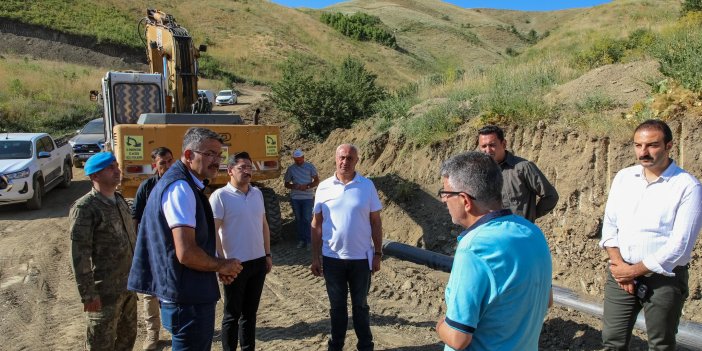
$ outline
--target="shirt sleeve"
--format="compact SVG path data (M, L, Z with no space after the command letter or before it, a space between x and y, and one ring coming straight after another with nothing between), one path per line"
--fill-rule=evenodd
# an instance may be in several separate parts
M95 286L95 282L92 267L92 258L93 234L96 223L93 213L87 206L78 205L71 208L69 216L69 230L71 238L71 245L72 267L82 304L91 301L99 296Z
M135 220L139 222L141 221L146 204L147 197L146 194L146 183L149 181L145 181L140 184L135 197L133 203L131 207L132 217Z
M291 181L292 181L292 174L291 169L289 166L286 170L284 177L284 182L287 183Z
M310 163L309 165L310 167L310 175L313 177L318 175L318 172L316 168L313 164Z
M702 185L696 183L687 190L681 199L676 213L672 232L665 244L652 255L644 258L643 263L647 268L654 272L669 276L674 276L673 269L685 261L689 258L693 249L698 235L702 226Z
M377 190L375 187L373 182L369 180L371 188L371 193L370 212L376 212L381 210L382 208L382 204L379 198Z
M533 162L525 162L525 176L529 186L539 198L536 205L536 218L542 217L552 211L555 207L559 199L558 193L556 190L546 177Z
M616 203L618 198L617 192L620 186L619 184L621 180L621 173L618 173L615 177L610 188L604 214L602 225L602 232L601 239L599 243L600 248L613 247L619 247L619 243L617 237L618 232L617 223L617 213L616 211L617 207Z
M446 294L446 299L447 311L445 321L450 327L461 332L473 334L479 322L480 316L490 300L490 278L492 274L484 261L469 250L463 248L455 257Z
M222 196L222 192L221 188L212 193L209 199L210 204L213 212L213 218L221 220L224 218L224 207L221 196Z
M172 183L163 194L162 201L162 209L167 222L170 228L184 226L196 228L196 220L195 216L196 210L196 200L193 191L185 180L179 180Z

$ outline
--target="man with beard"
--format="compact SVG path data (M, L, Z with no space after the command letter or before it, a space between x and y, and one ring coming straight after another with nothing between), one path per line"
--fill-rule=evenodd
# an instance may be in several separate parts
M239 152L230 157L228 164L229 181L226 186L215 191L209 199L213 210L218 237L218 257L235 258L242 262L243 269L233 283L224 286L224 314L222 322L222 346L225 351L236 350L238 340L242 350L255 350L256 315L266 275L272 269L272 259L270 251L270 237L268 224L266 220L263 196L258 188L250 184L253 169L251 158L247 152ZM241 329L241 339L239 340L239 329Z
M640 310L644 309L649 349L654 350L676 350L676 334L684 303L689 294L688 279L691 254L702 224L702 186L698 180L678 166L669 156L672 146L672 131L665 122L658 120L646 120L635 129L633 141L634 149L639 164L619 171L613 180L605 210L600 247L607 251L609 258L609 269L605 290L602 339L606 350L628 350L633 327Z
M137 299L136 294L127 290L127 282L136 239L134 228L131 223L129 207L124 198L116 190L120 182L121 173L114 155L108 152L94 154L86 163L84 169L93 186L90 192L76 201L71 208L69 218L69 230L71 241L72 266L81 299L88 320L87 331L86 348L90 350L132 350L136 337L136 323Z
M534 163L517 156L506 150L506 141L504 137L504 130L491 124L478 130L478 146L479 150L491 156L500 166L503 178L502 199L503 207L511 209L513 213L524 217L533 222L553 210L558 202L559 196L556 190Z
M212 209L203 191L206 179L215 177L222 159L222 139L217 133L205 128L189 128L184 137L181 158L162 176L149 197L140 226L134 258L129 277L128 288L133 291L156 296L161 300L161 314L163 326L172 333L172 350L210 350L214 331L215 307L220 297L216 272L225 284L231 283L243 267L237 259L216 258L216 236Z

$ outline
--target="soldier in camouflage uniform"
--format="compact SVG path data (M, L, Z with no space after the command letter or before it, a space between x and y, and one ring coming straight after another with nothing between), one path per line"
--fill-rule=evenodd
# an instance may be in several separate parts
M132 260L136 236L131 220L130 209L123 197L116 192L121 173L115 158L111 153L103 152L92 156L85 164L85 173L89 176L93 186L90 192L76 201L71 208L69 216L73 270L81 300L87 313L87 331L86 350L132 350L135 342L137 330L137 298L135 293L127 290L127 281Z

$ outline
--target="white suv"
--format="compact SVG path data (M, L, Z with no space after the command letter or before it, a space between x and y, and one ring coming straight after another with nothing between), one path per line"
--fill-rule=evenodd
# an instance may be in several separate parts
M237 103L237 94L232 90L223 90L218 93L218 94L216 98L216 104L217 106L224 105L229 105L229 104L233 105Z

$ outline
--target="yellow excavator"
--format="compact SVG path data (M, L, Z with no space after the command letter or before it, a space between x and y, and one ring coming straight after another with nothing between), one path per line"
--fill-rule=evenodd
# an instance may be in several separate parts
M220 134L225 141L223 152L225 156L240 151L247 151L252 158L254 168L253 181L279 178L281 173L280 155L281 143L279 126L246 125L239 115L219 113L205 113L211 103L203 96L198 96L198 60L200 53L206 51L205 44L195 48L192 38L186 29L178 24L173 16L157 10L147 9L147 16L139 22L139 29L143 28L143 37L151 73L137 72L108 72L102 80L102 92L91 91L91 99L102 101L104 112L106 149L114 151L122 172L121 191L125 197L133 197L140 183L154 174L149 153L155 148L164 146L173 151L175 158L180 158L183 136L189 127L206 127ZM261 187L263 193L272 241L281 237L282 225L277 196L271 188ZM228 180L225 161L214 179L210 180L209 187L216 188L225 185Z

